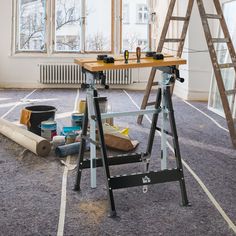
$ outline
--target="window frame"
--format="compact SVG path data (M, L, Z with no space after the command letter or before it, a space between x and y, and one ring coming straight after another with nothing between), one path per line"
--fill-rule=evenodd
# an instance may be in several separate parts
M19 34L18 30L19 20L19 8L18 8L20 0L12 0L13 9L12 12L12 49L11 56L34 56L51 57L55 56L57 57L62 56L69 57L77 55L90 54L95 54L114 53L115 47L114 49L115 19L115 0L111 0L111 36L111 51L85 51L85 42L86 22L85 24L86 19L85 12L82 12L81 16L82 20L81 31L83 31L83 37L81 34L81 41L84 40L82 45L79 51L59 51L55 50L55 39L56 33L55 28L56 10L55 12L56 6L56 0L46 0L45 8L45 22L46 20L45 27L45 50L42 51L38 50L17 50L19 39L18 40ZM85 10L85 5L86 0L80 0L83 5Z

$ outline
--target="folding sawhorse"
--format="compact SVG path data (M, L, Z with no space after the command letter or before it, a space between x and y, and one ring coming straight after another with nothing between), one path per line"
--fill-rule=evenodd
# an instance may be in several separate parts
M143 59L140 64L134 61L127 65L122 61L118 61L111 65L108 65L101 62L97 63L95 62L83 63L83 69L87 75L91 77L90 81L87 85L90 96L93 90L93 96L92 101L87 102L82 131L82 138L79 155L76 181L74 189L79 192L80 188L80 185L82 170L86 168L90 168L92 164L92 168L99 167L103 167L105 172L107 189L110 208L110 216L116 216L115 203L112 190L137 186L143 186L144 190L147 189L147 185L175 181L179 181L181 190L182 202L184 206L189 206L186 189L180 152L174 114L171 96L170 88L176 79L182 81L179 77L179 73L175 65L184 64L184 60L176 58L167 58L162 61L156 61L152 59ZM162 80L157 91L156 100L154 110L135 111L107 114L101 114L99 107L99 100L97 92L93 82L102 74L101 70L112 69L118 69L144 67L149 67L151 66L159 67L157 68L162 71ZM153 113L152 123L151 125L146 152L142 153L137 153L108 157L105 143L102 123L102 119L112 117L130 115L146 114L147 113ZM99 142L97 145L100 147L102 155L101 159L95 158L93 162L89 160L84 160L84 154L86 146L86 139L88 139L95 144L97 141L87 136L88 121L89 119L95 121L98 130ZM114 165L126 164L136 162L144 162L147 166L145 173L134 173L129 175L111 176L110 173L109 166ZM156 130L160 130L162 134L161 149L161 171L149 171L148 168L152 150L154 138ZM167 135L172 136L175 153L176 163L176 169L167 169ZM163 116L161 127L161 129L157 127L158 114L161 112ZM169 117L171 132L168 132L166 128L167 127L168 117ZM91 104L92 106L93 113L91 116Z

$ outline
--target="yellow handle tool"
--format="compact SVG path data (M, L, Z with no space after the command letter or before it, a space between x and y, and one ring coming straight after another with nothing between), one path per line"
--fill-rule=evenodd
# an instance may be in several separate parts
M125 49L124 54L125 63L128 64L129 55L129 51L127 49L126 51Z

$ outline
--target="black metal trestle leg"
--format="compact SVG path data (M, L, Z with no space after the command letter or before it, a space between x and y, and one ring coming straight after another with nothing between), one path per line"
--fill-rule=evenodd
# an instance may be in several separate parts
M86 105L84 117L83 119L82 134L81 144L80 147L78 160L77 171L76 182L74 188L75 191L80 191L80 184L82 171L83 167L84 153L86 149L86 141L85 137L87 136L88 122L88 109L87 102L86 100Z
M111 188L110 181L111 177L110 176L109 166L107 152L105 144L103 128L102 123L101 115L99 105L99 98L94 97L94 106L95 110L96 122L98 130L98 133L101 150L102 157L104 170L105 171L107 190L109 199L110 209L110 217L116 217L116 213L115 204L114 200L112 186Z
M150 184L155 184L176 181L180 183L182 202L184 206L189 206L184 177L181 157L176 126L169 83L168 85L161 88L158 88L155 105L157 112L153 114L151 126L147 146L146 153L135 154L132 162L137 162L146 161L146 171L143 173L137 173L129 175L111 176L110 173L109 165L112 165L112 159L108 158L103 129L102 121L99 104L99 99L97 96L97 91L94 90L93 104L95 113L92 119L95 119L98 132L99 142L99 146L101 150L102 158L95 161L100 165L97 166L103 166L105 172L107 191L111 217L116 217L116 211L113 190L123 188L138 186L142 186L144 187ZM151 154L156 130L161 130L157 127L157 123L161 106L162 99L165 99L164 103L168 111L171 133L165 130L166 133L172 136L175 153L176 163L177 168L173 169L166 169L159 171L149 171L149 161ZM86 101L86 110L84 116L82 131L82 137L77 170L76 181L74 188L76 191L80 191L80 186L82 169L91 167L85 159L84 161L84 153L86 149L86 141L88 125L88 107ZM125 163L124 161L125 155L123 155L121 160L115 158L115 164L121 164L132 163L127 160ZM148 157L148 159L144 159L144 157Z
M180 185L182 200L183 207L184 206L188 206L190 205L188 199L187 194L184 177L183 170L182 162L181 157L179 145L177 132L174 114L173 106L171 97L171 93L170 86L166 86L166 88L164 92L164 99L166 99L167 107L169 111L169 116L170 126L172 133L172 137L174 148L174 149L176 160L177 169L179 169L182 175L182 177L179 181Z

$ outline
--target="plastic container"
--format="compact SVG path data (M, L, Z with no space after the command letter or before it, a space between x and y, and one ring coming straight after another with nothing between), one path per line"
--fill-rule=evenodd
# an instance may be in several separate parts
M40 136L41 134L41 122L49 120L54 120L55 116L56 108L52 106L43 105L39 105L37 106L33 106L25 107L26 110L31 111L30 121L30 125L27 125L27 129L32 132Z
M49 121L45 121L41 122L41 136L49 141L52 141L52 138L57 135L57 124L56 122L52 120L47 120Z

